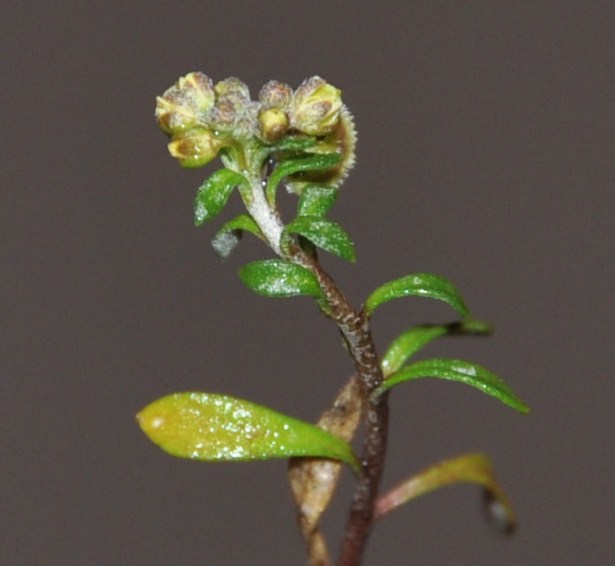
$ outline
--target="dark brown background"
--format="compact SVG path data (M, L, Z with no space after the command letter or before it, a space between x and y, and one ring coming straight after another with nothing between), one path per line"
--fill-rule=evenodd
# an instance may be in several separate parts
M312 421L352 370L333 329L306 299L272 301L249 294L234 274L249 259L268 257L268 250L248 239L230 260L221 264L208 245L217 225L194 229L191 218L192 195L206 172L181 170L166 154L165 139L153 122L154 98L187 71L202 70L217 80L236 74L256 90L270 77L296 84L317 73L342 89L360 130L358 162L332 215L354 236L360 261L354 266L327 259L326 265L357 305L378 283L414 271L434 271L457 282L477 316L494 322L498 330L493 338L442 341L427 352L469 358L496 370L532 405L533 413L525 418L467 387L429 380L395 390L387 486L438 459L477 449L492 455L519 512L519 535L503 541L483 524L475 487L452 488L427 496L382 521L371 542L366 564L468 565L615 564L613 455L613 247L615 11L612 2L117 2L58 2L4 2L1 21L2 110L1 273L1 494L0 563L10 565L85 565L302 564L304 559L286 483L284 463L207 465L168 458L145 439L133 420L138 409L165 393L192 389L232 393ZM398 332L417 322L449 320L449 309L427 301L409 300L381 308L374 323L381 348ZM341 529L350 482L348 478L326 525L334 535ZM235 198L224 219L241 208Z

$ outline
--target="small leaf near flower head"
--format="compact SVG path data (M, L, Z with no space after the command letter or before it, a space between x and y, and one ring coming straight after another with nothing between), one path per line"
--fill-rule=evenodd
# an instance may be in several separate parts
M229 396L194 392L173 394L162 398L145 407L137 416L140 427L152 441L173 456L211 462L222 461L247 461L295 457L319 457L336 459L347 463L357 470L358 462L347 442L311 424L293 418L256 404Z
M227 201L233 189L238 186L247 183L246 179L240 174L225 168L216 171L204 182L198 190L194 205L194 223L199 226L215 217L220 213Z
M242 214L225 224L216 234L211 243L217 254L223 259L227 258L238 244L244 231L247 231L264 240L264 236L255 221L248 215Z
M299 197L297 216L311 216L324 217L336 201L339 192L338 188L320 185L308 185L303 188Z
M295 158L287 159L278 163L270 177L266 189L267 197L270 203L275 202L275 196L278 185L284 178L290 175L295 175L304 172L330 168L341 160L341 155L334 153L326 153L324 154L310 154L306 157Z
M314 76L304 81L294 93L290 109L291 126L308 135L321 136L331 131L339 121L339 113L342 106L341 91L334 87L318 76Z
M348 235L339 224L321 218L317 216L299 216L288 225L285 230L286 233L294 233L302 235L318 247L343 259L354 262L356 258L354 246Z
M417 273L395 280L386 283L377 289L366 299L364 308L366 313L369 317L377 307L391 300L408 296L416 296L436 299L446 302L464 318L468 316L469 312L458 290L448 280L436 275L424 273Z
M401 383L421 378L432 377L460 382L478 389L484 393L493 397L521 413L529 413L529 407L519 398L515 394L507 384L494 374L482 366L462 360L434 358L416 362L402 368L389 376L378 389L376 395L380 394Z
M214 104L215 96L211 80L201 72L193 72L179 79L175 86L170 88L161 96L157 97L157 102L155 115L161 129L169 134L175 134L197 126L206 126L208 116Z
M322 297L322 292L315 276L305 268L287 261L274 259L252 262L242 267L239 272L239 276L246 286L259 295L270 297L281 298L306 295L318 298Z

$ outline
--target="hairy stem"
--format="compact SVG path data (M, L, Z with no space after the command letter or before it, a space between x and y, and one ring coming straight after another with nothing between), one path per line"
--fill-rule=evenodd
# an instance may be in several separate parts
M363 313L356 312L331 278L316 261L295 248L291 259L314 272L327 298L328 316L336 322L346 341L362 386L361 394L366 402L364 422L365 431L361 458L362 470L356 486L348 518L339 561L340 566L355 566L360 564L374 521L374 508L384 468L388 433L388 395L375 397L371 394L383 382L383 375L367 319Z

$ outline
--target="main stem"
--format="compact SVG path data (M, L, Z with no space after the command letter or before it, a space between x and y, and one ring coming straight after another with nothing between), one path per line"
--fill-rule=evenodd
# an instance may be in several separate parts
M341 566L356 566L360 564L370 535L374 519L374 507L384 469L388 434L388 419L389 415L387 395L373 396L374 391L382 382L383 376L366 315L355 311L330 277L317 262L302 252L295 252L293 259L315 273L326 296L329 309L328 315L337 323L347 343L362 385L362 394L366 402L363 447L361 457L361 472L357 482L347 522L338 563Z
M278 255L311 271L316 277L326 299L323 312L337 324L344 337L361 383L366 408L364 418L364 435L361 459L361 470L354 493L343 540L338 565L343 566L358 566L361 562L374 521L374 508L384 468L388 433L388 395L373 396L373 392L384 380L375 346L365 313L356 311L328 274L322 268L316 259L310 256L298 244L290 243L282 250L280 241L284 226L277 212L266 201L263 190L264 180L255 174L250 180L252 198L244 204L261 229L266 240Z

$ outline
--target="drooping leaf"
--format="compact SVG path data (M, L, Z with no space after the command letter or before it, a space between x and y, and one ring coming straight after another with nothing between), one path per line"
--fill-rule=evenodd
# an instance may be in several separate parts
M225 224L216 234L211 243L217 254L225 260L238 244L244 231L247 231L262 239L263 237L261 230L253 219L249 215L242 214Z
M352 262L356 260L354 246L349 237L339 224L321 218L317 216L298 216L285 229L286 233L294 233L302 235L313 243L318 247L341 258Z
M426 297L446 302L464 318L468 316L469 312L459 292L453 284L443 277L425 273L417 273L395 280L386 283L375 290L367 299L364 308L366 313L369 317L377 307L391 300L408 296Z
M330 503L340 478L342 463L334 460L303 458L292 458L289 465L289 480L297 508L300 527L307 546L311 564L330 564L330 559L325 538L319 526L320 519ZM338 394L333 403L322 415L318 422L320 428L346 441L351 441L359 424L365 399L362 393L361 382L355 374Z
M273 259L253 262L242 267L239 271L239 275L244 284L257 294L269 297L290 297L302 295L307 295L319 298L323 295L315 276L305 268L284 260Z
M228 169L224 168L216 171L202 184L197 193L194 205L194 219L195 225L199 226L215 217L220 213L227 201L233 189L238 186L243 184L247 184L247 180L240 174Z
M337 198L339 191L336 187L332 187L323 185L308 185L302 191L299 197L297 216L311 216L324 217L334 203Z
M283 178L302 172L312 171L326 169L336 164L341 160L342 156L337 153L326 153L322 154L311 154L306 157L302 157L287 159L278 163L275 168L268 181L266 189L267 200L272 204L275 200L275 193L279 184Z
M453 359L434 358L416 362L402 368L388 377L379 389L378 394L400 383L426 377L433 377L460 382L476 388L522 413L529 413L529 407L515 395L513 391L497 376L483 367L476 364L461 360Z
M348 463L356 469L359 464L348 443L314 425L293 418L256 404L229 396L196 392L174 394L161 398L144 408L137 416L141 428L152 441L173 456L210 462L221 461L244 461L296 457L319 457L336 459Z
M390 344L381 361L381 365L385 378L399 369L417 352L432 341L442 336L449 335L483 335L491 333L491 327L485 323L471 319L467 319L461 322L444 325L423 325L414 327L401 334Z
M461 456L440 462L407 479L399 484L378 500L375 505L375 518L380 518L404 504L415 499L420 496L440 488L451 485L465 483L472 483L480 486L484 489L487 517L503 533L508 534L513 532L516 524L514 511L508 497L496 478L491 461L484 454L476 453Z

